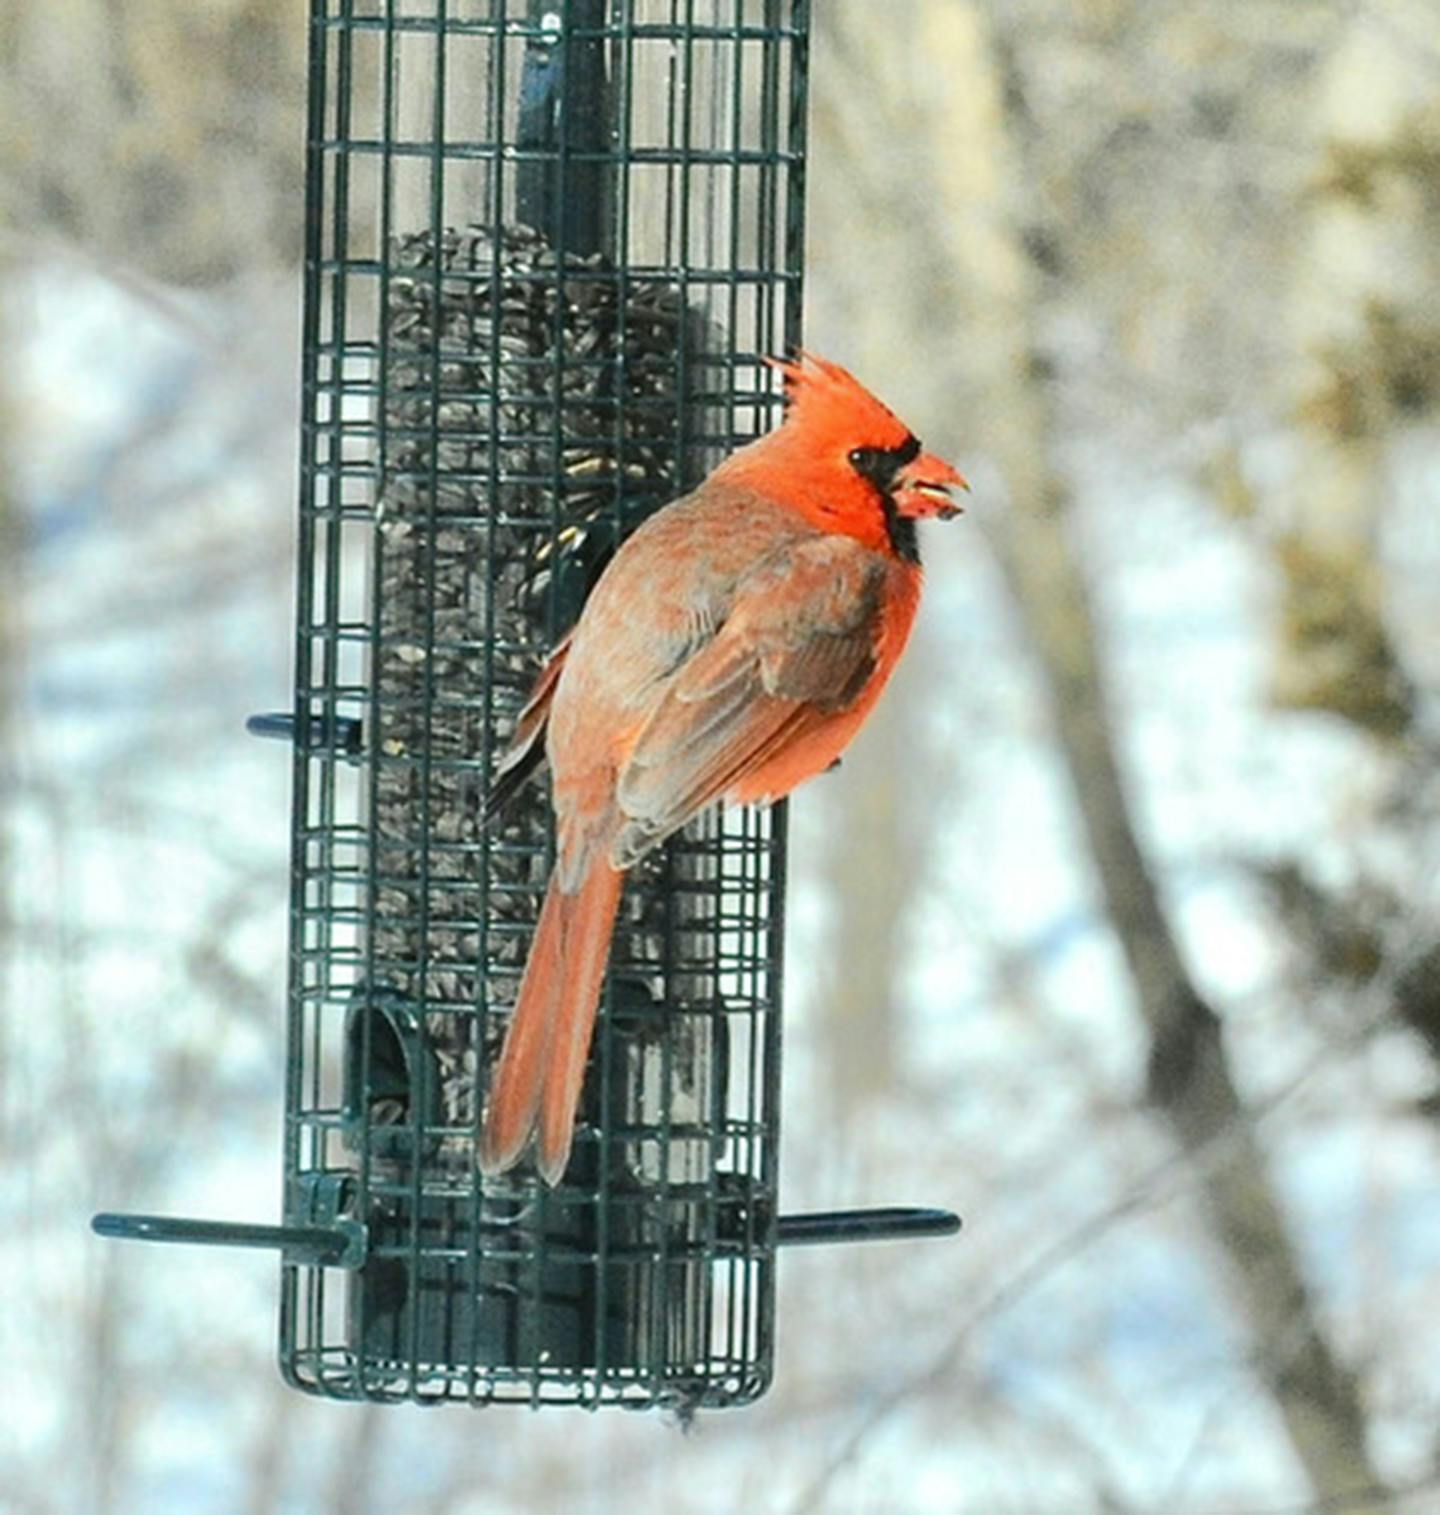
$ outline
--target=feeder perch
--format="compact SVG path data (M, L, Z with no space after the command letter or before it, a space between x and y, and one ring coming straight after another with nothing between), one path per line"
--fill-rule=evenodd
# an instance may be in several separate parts
M294 776L284 1218L279 1227L113 1214L95 1218L102 1235L279 1248L282 1265L280 1363L295 1386L342 1399L703 1406L740 1405L762 1394L773 1370L776 1249L783 1244L945 1234L960 1224L949 1212L910 1209L781 1216L777 1209L780 960L784 869L784 808L707 816L635 869L625 894L570 1167L552 1192L525 1168L484 1180L474 1166L479 1115L546 882L551 838L544 784L533 784L498 825L482 825L488 780L546 651L573 621L618 540L776 418L766 357L799 339L807 38L805 0L312 0L296 692L291 712L252 717L251 731L293 744Z

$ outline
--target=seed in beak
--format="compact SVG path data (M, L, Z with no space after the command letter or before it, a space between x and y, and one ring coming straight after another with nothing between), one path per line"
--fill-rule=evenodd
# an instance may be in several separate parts
M940 519L949 519L961 513L961 509L955 502L948 486L923 481L919 481L911 485L912 492L941 503L937 514Z

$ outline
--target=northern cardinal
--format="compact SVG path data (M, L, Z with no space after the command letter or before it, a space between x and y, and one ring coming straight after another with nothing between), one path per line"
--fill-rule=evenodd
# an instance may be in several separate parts
M557 1184L569 1160L576 1112L625 871L714 802L768 804L832 765L873 708L908 639L922 586L916 520L958 513L948 487L969 487L955 467L923 449L909 429L844 368L804 353L798 361L772 360L783 376L787 408L781 426L733 453L691 494L655 513L621 546L599 579L575 627L545 666L491 786L491 813L549 756L558 853L493 1082L478 1154L481 1171L494 1175L514 1166L535 1132L538 1170L548 1184Z

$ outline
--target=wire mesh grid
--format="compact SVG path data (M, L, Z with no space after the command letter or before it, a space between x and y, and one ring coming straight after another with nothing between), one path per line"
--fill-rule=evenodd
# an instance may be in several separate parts
M367 1236L365 1265L350 1272L288 1261L283 1270L280 1358L292 1383L344 1398L701 1405L740 1404L762 1393L771 1372L783 814L740 812L699 822L636 870L627 888L571 1168L553 1192L522 1171L482 1182L473 1162L480 1106L543 893L551 846L542 784L487 834L480 823L489 775L546 650L571 621L615 544L638 520L697 481L720 454L770 424L775 401L763 359L798 336L806 26L801 0L313 0L285 1204L287 1225L360 1222Z

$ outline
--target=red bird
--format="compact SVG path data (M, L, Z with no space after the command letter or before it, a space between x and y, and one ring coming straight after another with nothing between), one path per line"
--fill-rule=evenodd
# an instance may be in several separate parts
M492 1175L513 1167L535 1132L539 1174L553 1186L564 1171L625 871L711 804L770 803L831 766L872 710L908 639L922 586L915 521L957 513L948 486L969 487L953 466L923 449L908 427L843 369L805 353L799 362L780 362L788 408L779 428L730 455L694 492L654 514L621 546L599 580L574 630L554 651L517 723L515 740L496 771L492 809L547 755L551 766L558 853L492 1087L478 1154L481 1170Z

